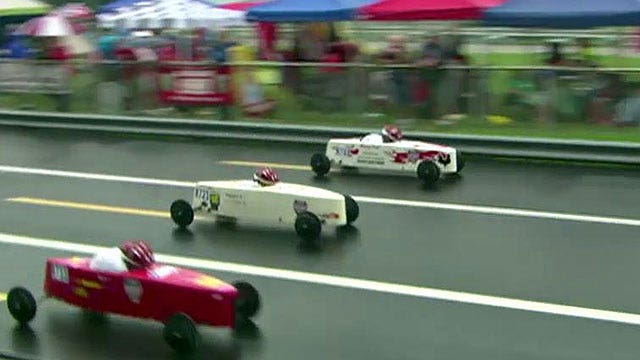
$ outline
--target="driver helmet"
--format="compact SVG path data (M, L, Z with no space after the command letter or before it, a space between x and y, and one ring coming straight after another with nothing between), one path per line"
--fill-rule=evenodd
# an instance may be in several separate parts
M129 268L145 268L155 263L154 253L149 244L142 240L131 240L124 243L120 248L123 254L123 258L125 262Z
M255 171L253 176L253 180L257 182L263 186L269 186L274 185L280 181L277 173L273 169L269 168L261 168Z
M397 126L391 125L385 125L382 130L381 132L384 139L388 141L395 142L402 140L403 136L402 132L400 130Z

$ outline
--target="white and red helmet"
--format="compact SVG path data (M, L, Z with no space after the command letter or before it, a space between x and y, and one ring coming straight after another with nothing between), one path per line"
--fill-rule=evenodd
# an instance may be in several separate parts
M400 130L397 126L391 125L385 125L381 131L383 136L384 137L392 141L398 141L402 140L403 136L402 132Z
M257 182L263 186L269 186L274 185L280 181L277 173L273 169L269 168L261 168L255 171L253 176L253 180Z
M131 240L124 243L120 248L123 254L123 258L127 264L131 267L136 268L145 268L154 263L155 263L154 253L149 244L142 240Z

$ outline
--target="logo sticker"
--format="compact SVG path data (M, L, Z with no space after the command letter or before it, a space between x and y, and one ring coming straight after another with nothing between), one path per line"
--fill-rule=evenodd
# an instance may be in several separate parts
M295 200L293 204L293 208L296 213L300 213L306 211L307 211L308 206L306 202L307 201L299 200Z
M125 279L124 284L125 292L131 301L137 304L139 304L143 292L142 287L140 281L133 279Z

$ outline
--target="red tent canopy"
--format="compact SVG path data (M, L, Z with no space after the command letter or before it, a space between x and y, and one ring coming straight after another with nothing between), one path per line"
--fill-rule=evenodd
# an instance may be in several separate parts
M264 0L262 1L245 1L235 2L224 4L218 7L232 10L242 11L246 11L250 8L254 6L259 5L265 2Z
M493 7L502 4L506 0L382 0L359 9L359 17L364 20L394 21L421 20L473 20L480 19L484 9Z

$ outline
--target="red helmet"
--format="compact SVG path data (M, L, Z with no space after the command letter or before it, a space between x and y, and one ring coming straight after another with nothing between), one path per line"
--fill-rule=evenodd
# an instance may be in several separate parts
M269 168L261 168L256 171L253 176L253 180L259 183L264 186L273 185L280 181L277 173L273 169Z
M403 136L403 135L399 128L393 125L385 125L382 130L382 135L387 138L393 141L398 141L402 140Z
M131 240L123 244L121 248L120 248L123 254L123 258L127 263L135 268L144 268L154 263L155 261L154 255L152 250L149 244L142 240Z

